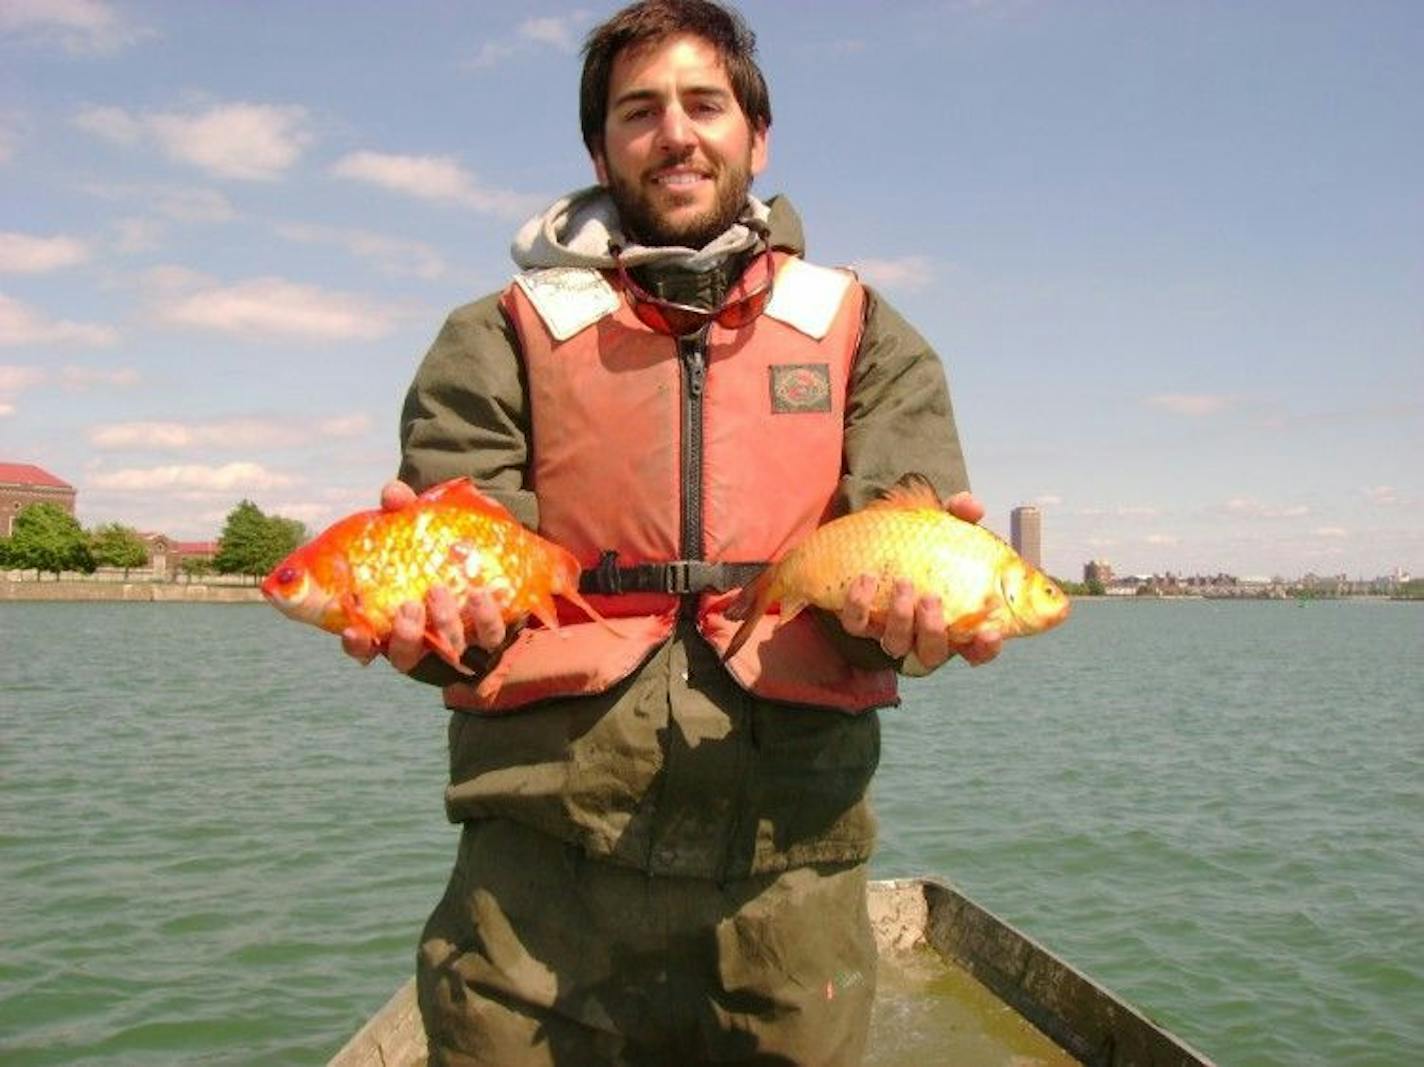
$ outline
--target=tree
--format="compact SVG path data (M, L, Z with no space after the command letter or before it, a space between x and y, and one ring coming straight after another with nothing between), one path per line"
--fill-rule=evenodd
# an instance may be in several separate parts
M212 573L215 569L214 560L203 557L184 557L180 563L181 571L190 577L200 577Z
M136 531L129 527L113 522L98 527L91 532L90 539L91 550L97 565L122 568L127 579L129 568L145 566L149 558L147 547Z
M63 571L75 570L91 574L97 566L89 547L89 539L77 521L60 507L46 503L27 505L16 517L10 545L11 563L22 568L53 573L57 576Z
M216 570L223 574L265 575L283 558L302 543L306 535L304 526L297 521L276 516L268 517L253 502L244 499L227 516L214 563Z

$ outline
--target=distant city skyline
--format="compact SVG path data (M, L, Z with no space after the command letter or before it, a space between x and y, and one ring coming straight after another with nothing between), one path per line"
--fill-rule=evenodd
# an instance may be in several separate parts
M769 164L756 195L786 194L803 219L811 260L852 266L944 359L972 486L1002 536L1017 503L1043 510L1043 568L1064 577L1105 555L1124 573L1375 574L1424 568L1424 357L1418 302L1424 289L1424 3L1400 0L1125 5L1104 0L916 0L870 7L844 0L807 5L745 0L774 97ZM398 466L397 419L406 384L449 310L508 282L510 237L530 212L594 178L577 132L578 41L617 2L359 5L335 19L324 5L156 4L91 0L0 5L0 456L44 467L77 487L83 524L116 521L206 540L241 498L317 529L374 501Z

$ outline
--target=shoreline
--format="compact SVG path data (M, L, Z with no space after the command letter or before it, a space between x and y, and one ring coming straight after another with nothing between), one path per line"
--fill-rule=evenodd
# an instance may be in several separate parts
M262 603L264 599L257 586L145 581L7 581L0 581L0 603L19 602L206 603Z

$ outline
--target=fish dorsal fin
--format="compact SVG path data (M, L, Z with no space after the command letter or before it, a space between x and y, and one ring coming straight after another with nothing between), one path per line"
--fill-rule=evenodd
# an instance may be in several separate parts
M479 512L495 518L512 522L517 521L504 506L478 489L473 480L467 477L458 477L436 485L421 493L416 501L417 505L438 503Z
M880 508L902 510L943 510L943 504L932 484L926 476L912 472L904 475L893 485L882 492L879 498L867 505L867 509Z

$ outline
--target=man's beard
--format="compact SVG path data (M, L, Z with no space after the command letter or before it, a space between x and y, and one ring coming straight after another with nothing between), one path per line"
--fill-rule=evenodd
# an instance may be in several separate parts
M624 229L630 237L647 246L681 246L700 249L724 232L737 220L745 206L751 183L750 162L750 157L741 164L720 168L714 176L716 198L708 210L679 223L665 222L640 182L627 180L610 172L608 190L618 211Z

